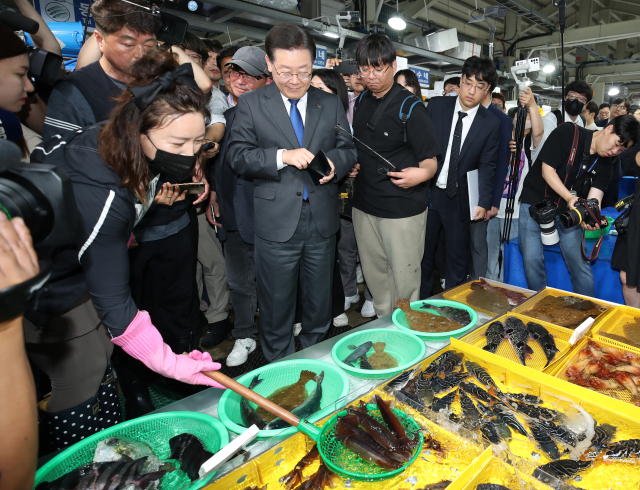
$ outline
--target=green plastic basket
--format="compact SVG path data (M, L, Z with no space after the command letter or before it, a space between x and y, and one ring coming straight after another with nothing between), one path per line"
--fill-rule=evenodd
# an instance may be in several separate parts
M334 361L338 366L354 376L367 379L380 379L393 377L422 360L426 352L425 343L418 337L412 333L388 328L381 328L355 332L343 338L334 345L331 354ZM368 341L386 343L385 351L398 360L398 367L384 370L367 370L345 364L342 360L346 359L353 351L348 345L358 346ZM375 352L373 348L368 351L369 355Z
M585 230L584 233L585 239L592 240L596 240L601 237L601 233L604 235L608 234L614 220L613 218L607 216L608 226L603 230L597 230L593 231Z
M397 409L392 409L410 438L419 437L412 459L399 469L390 471L382 468L373 463L365 461L345 447L342 443L336 440L334 435L338 416L345 415L346 411L338 413L323 425L318 439L318 447L320 455L329 469L343 478L362 481L379 481L392 478L406 470L420 454L423 443L423 436L420 426L408 415ZM368 413L380 422L385 423L376 404L368 404Z
M467 325L457 330L439 333L427 333L413 330L407 325L405 314L401 309L397 308L392 315L392 322L400 329L409 332L419 337L424 340L441 341L445 341L452 337L459 338L474 327L477 321L477 313L469 306L459 302L447 300L418 300L410 303L411 309L427 311L439 315L436 311L426 308L422 308L422 303L427 302L435 306L448 306L466 310L471 315L471 322Z
M36 474L34 487L45 481L52 481L68 473L78 467L92 462L97 445L100 441L113 437L128 437L148 444L159 459L167 459L170 455L169 438L185 433L193 434L201 440L207 451L215 453L229 443L229 434L221 422L212 416L195 412L180 411L182 412L169 412L149 415L119 424L88 437L75 444L59 454L40 468ZM194 490L201 488L209 482L216 473L212 472L204 481L198 480L186 488ZM165 490L176 490L183 486L173 487L165 485L163 480L160 489Z
M323 392L320 406L320 410L306 420L311 423L320 420L341 407L347 401L343 398L349 393L349 381L346 375L336 366L325 361L300 359L273 363L247 373L236 380L241 384L248 387L255 376L259 375L263 381L253 390L257 393L266 398L280 388L294 383L298 381L302 370L307 370L319 374L324 370L324 377L322 385ZM218 404L218 415L222 423L231 431L238 434L243 433L246 429L241 417L240 408L241 396L231 390L225 390ZM296 428L290 426L288 429L266 430L259 431L257 438L264 439L279 435L285 437L296 433ZM316 388L316 382L312 380L305 385L309 394ZM257 406L252 402L248 402L255 408ZM339 406L335 403L340 401Z

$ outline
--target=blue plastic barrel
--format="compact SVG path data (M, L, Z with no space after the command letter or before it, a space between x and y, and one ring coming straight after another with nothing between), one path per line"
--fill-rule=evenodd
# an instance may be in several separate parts
M82 46L82 42L84 27L82 22L47 22L47 24L55 36L62 44L62 55L66 57L77 57ZM33 42L29 34L25 33L27 45L33 46Z

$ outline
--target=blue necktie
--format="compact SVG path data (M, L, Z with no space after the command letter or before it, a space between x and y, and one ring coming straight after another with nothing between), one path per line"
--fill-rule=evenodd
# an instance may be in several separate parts
M299 100L288 99L291 105L290 114L290 119L295 133L300 146L302 149L303 142L304 128L304 124L299 109L297 108L297 104ZM306 200L308 199L308 194L307 189L305 184L303 192L303 199Z

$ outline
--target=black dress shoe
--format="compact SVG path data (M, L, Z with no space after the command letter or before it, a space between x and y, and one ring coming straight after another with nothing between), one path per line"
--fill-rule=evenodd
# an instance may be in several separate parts
M231 332L232 326L226 317L224 320L209 324L206 332L202 338L200 343L203 349L207 349L215 347L227 339L227 335Z

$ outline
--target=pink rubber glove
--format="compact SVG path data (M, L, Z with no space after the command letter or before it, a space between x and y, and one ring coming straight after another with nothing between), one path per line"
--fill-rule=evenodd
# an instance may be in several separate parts
M225 387L206 376L201 372L219 370L221 365L212 361L210 354L197 351L192 351L188 356L175 354L168 345L163 342L161 335L151 322L149 314L145 311L139 311L134 319L123 334L113 339L112 343L121 347L126 353L139 360L152 370L166 377L175 379L188 384L208 386L225 389Z

